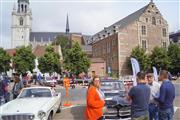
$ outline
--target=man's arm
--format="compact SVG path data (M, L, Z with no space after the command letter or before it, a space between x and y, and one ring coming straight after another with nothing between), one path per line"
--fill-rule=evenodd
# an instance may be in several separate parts
M164 103L165 101L166 90L164 89L166 89L164 85L162 84L160 88L160 94L159 98L156 98L154 99L161 103Z
M132 100L132 99L134 92L134 88L132 87L129 92L127 97L126 98L130 103Z

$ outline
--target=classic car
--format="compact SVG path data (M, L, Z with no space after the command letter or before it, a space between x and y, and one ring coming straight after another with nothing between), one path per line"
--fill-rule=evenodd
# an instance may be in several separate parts
M110 119L130 119L131 113L131 111L130 102L125 99L126 93L123 81L115 80L111 80L107 79L109 80L102 80L101 85L101 90L104 92L105 96L105 101L107 110L106 111L104 115L105 118Z
M23 89L17 98L5 104L0 107L0 120L52 120L54 115L59 112L61 112L61 93L56 93L54 89L50 87L29 87Z
M45 77L44 81L43 79L43 84L47 86L55 87L57 83L57 79L54 78L56 77Z

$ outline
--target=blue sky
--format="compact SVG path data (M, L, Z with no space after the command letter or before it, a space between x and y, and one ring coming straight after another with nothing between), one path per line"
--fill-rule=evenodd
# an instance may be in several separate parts
M65 31L66 14L69 13L70 32L81 32L84 34L92 35L106 27L118 21L124 17L136 11L149 3L150 0L81 0L83 1L77 0L30 0L30 7L32 10L33 23L32 27L32 31L40 31L57 32L61 32ZM10 48L11 40L11 13L13 8L13 4L18 2L16 0L0 0L0 41L0 46L6 48ZM154 0L154 2L160 11L164 18L168 21L169 25L169 32L177 31L180 27L180 0Z

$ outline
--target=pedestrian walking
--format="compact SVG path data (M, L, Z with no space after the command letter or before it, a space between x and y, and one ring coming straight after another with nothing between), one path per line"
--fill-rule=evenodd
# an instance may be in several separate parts
M100 89L100 78L96 76L93 79L91 84L88 89L87 94L87 104L85 113L87 120L101 120L103 119L102 115L103 117L103 108L105 104L105 100L104 102L105 97L103 93Z
M43 86L44 85L43 82L43 77L40 72L37 77L37 82L38 80L39 85Z
M13 99L16 99L19 94L21 90L24 86L23 83L19 77L19 75L17 74L15 74L14 81L14 83L12 91L13 95Z
M156 99L159 103L159 120L173 120L174 111L173 104L175 97L175 88L171 81L168 79L169 75L168 71L164 70L162 70L160 71L159 80L163 82L162 83L160 89L160 94L158 98L155 98L155 101Z
M10 86L9 88L10 80L7 75L3 75L3 78L4 90L5 93L4 94L5 103L8 103L6 102L10 101L10 88L9 90Z
M150 88L151 92L150 91L150 96L149 111L149 120L158 120L158 103L155 99L154 101L154 96L158 96L159 95L160 85L157 81L156 82L152 73L148 73L147 76L148 84Z
M131 119L134 120L149 120L148 108L150 96L150 89L148 85L146 85L146 81L145 78L146 74L144 72L141 72L137 73L137 85L131 88L128 94L127 100L128 99L131 103Z

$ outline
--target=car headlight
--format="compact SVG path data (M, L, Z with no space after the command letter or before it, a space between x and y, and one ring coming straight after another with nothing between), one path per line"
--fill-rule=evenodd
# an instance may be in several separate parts
M38 113L38 117L41 119L45 117L46 115L47 114L43 111L39 111Z

